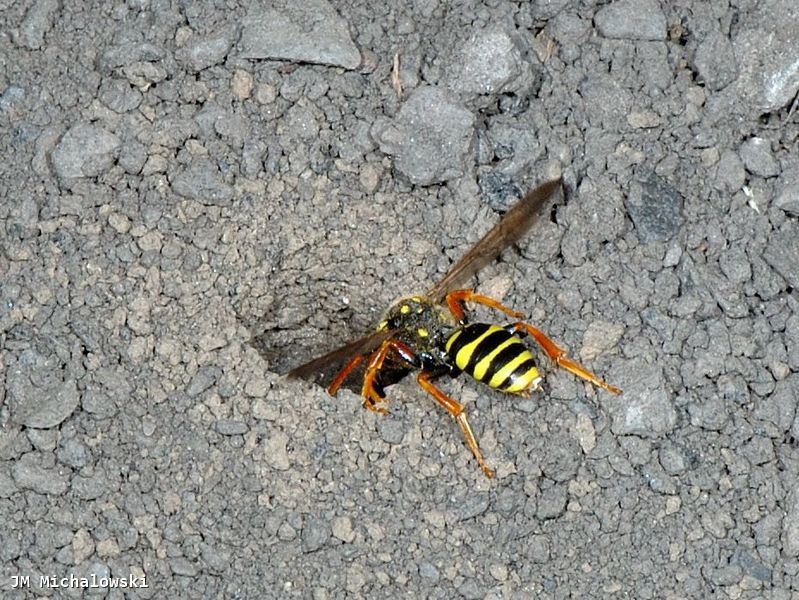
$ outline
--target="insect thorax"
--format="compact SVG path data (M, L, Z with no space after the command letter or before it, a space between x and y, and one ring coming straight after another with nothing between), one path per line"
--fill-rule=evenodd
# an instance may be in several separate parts
M378 329L388 328L397 330L395 337L408 345L418 354L426 353L436 356L441 352L449 336L458 324L447 308L428 299L420 296L411 296L400 300L390 307L379 325Z

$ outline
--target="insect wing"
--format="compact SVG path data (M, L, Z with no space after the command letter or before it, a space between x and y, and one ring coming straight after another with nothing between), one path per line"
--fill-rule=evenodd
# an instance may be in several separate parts
M520 239L529 229L537 219L549 199L556 194L562 194L562 183L560 178L543 184L528 193L501 218L499 222L474 245L448 272L428 293L428 297L440 303L450 291L463 287L476 273L499 256L503 250Z
M393 330L383 329L353 341L343 346L303 364L286 373L288 378L311 378L318 373L345 362L358 355L369 353L374 350L393 334Z

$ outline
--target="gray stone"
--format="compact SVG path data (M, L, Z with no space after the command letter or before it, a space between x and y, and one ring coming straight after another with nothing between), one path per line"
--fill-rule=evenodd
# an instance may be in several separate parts
M361 64L360 52L351 39L347 22L343 20L326 0L307 0L297 3L286 0L275 0L265 9L250 14L244 19L240 47L240 56L250 59L276 59L323 64L355 69Z
M774 205L785 212L795 216L799 216L799 164L793 164L789 170L786 169L776 182L776 196L774 201Z
M191 397L195 397L214 385L223 372L217 366L203 366L198 370L187 387L185 392Z
M192 562L186 558L182 557L177 557L169 559L169 565L173 574L191 577L197 576L198 571L197 566Z
M92 476L83 476L78 474L72 479L71 491L76 497L82 500L93 500L98 498L109 491L112 481L102 470L96 470Z
M465 580L457 589L459 595L466 600L483 600L486 596L486 590L473 578Z
M731 283L740 284L748 282L752 275L751 265L745 251L741 246L733 245L722 252L719 262L722 271Z
M141 62L151 62L160 60L164 58L165 54L163 49L147 42L126 42L109 48L102 53L97 64L102 71L107 71Z
M280 525L277 533L278 537L281 541L290 541L296 539L296 532L295 528L288 523L284 523Z
M419 572L420 576L428 580L433 583L438 582L440 578L440 574L438 569L431 563L427 561L423 561L419 566Z
M62 438L56 450L56 456L58 461L71 467L77 469L82 468L92 460L92 456L90 451L87 446L77 439L73 438Z
M627 122L627 118L633 106L633 98L628 89L624 87L614 78L604 73L591 73L581 81L579 89L584 108L592 125L604 128L611 128L624 127ZM591 140L599 137L589 134Z
M31 452L21 456L13 465L12 474L16 485L24 489L30 489L40 494L59 495L64 493L68 486L68 476L55 468L49 468L43 464L42 456L38 453Z
M122 72L130 84L137 87L145 89L155 83L159 83L167 78L168 74L167 70L161 64L143 61L124 66ZM170 87L165 87L160 94L169 94Z
M575 439L570 438L566 438L556 444L552 444L547 450L544 456L540 457L541 465L541 469L545 477L559 483L573 479L582 461L582 454Z
M529 172L531 167L541 156L544 152L541 142L540 136L536 130L536 124L530 119L516 118L508 119L503 115L487 120L484 139L491 144L489 160L496 173L500 174L501 178L495 178L492 183L495 190L499 189L501 193L503 183L502 178L511 181L523 173ZM495 208L506 211L525 191L520 189L520 193L512 199L507 199L505 206L495 204Z
M770 438L763 436L754 436L748 442L738 449L739 456L745 457L751 464L756 466L771 462L775 457L773 444Z
M785 341L788 354L788 361L790 365L795 371L799 371L799 315L794 314L786 320ZM799 438L799 429L796 428L794 437ZM799 426L799 416L794 426Z
M562 14L563 9L568 5L569 5L571 0L534 0L528 4L530 4L530 10L534 18L540 20L548 20L557 15Z
M795 288L799 288L799 225L794 221L786 221L782 226L779 231L773 232L764 253L765 260L771 266Z
M57 426L72 414L79 404L80 397L74 380L70 380L45 387L38 387L33 384L28 376L20 370L11 373L8 377L7 389L11 411L11 418L14 422L28 427L41 428L48 428Z
M84 411L99 417L104 417L108 418L114 416L118 410L113 398L103 386L99 384L93 383L86 388L83 395L81 405Z
M795 557L799 556L799 484L795 483L793 487L784 506L785 512L782 527L782 549L785 555L789 557Z
M574 12L570 11L563 11L558 14L548 23L547 28L551 33L553 40L563 45L559 50L559 55L563 52L564 60L573 61L578 59L580 55L580 44L588 40L588 38L594 34L593 24L590 19L582 18Z
M538 498L537 504L536 517L541 520L553 519L562 515L565 509L567 500L567 492L564 485L556 485L544 490Z
M479 176L478 181L483 201L494 210L501 211L507 211L517 200L523 196L523 191L515 182L512 177L497 171L491 171Z
M0 96L0 113L5 113L17 107L21 107L27 96L25 88L19 86L9 85Z
M54 450L56 446L58 435L58 431L52 428L48 429L27 428L26 433L28 439L35 449L45 452L50 452Z
M739 151L740 156L747 170L752 173L764 177L774 177L780 173L780 166L772 153L770 141L757 137L752 137L746 141L740 146Z
M640 182L632 181L626 203L627 210L635 226L636 232L642 243L662 242L666 241L676 234L682 222L682 217L681 213L684 201L680 192L652 172L647 180Z
M213 572L222 573L229 567L230 562L230 558L228 554L219 551L214 547L207 543L203 543L200 545L201 549L201 555L204 562Z
M288 437L283 431L277 430L269 436L264 445L264 457L267 463L273 468L280 471L286 471L290 466L290 461L287 450L288 442Z
M286 131L292 136L298 139L309 141L318 137L320 125L313 110L309 106L302 104L295 104L286 113L285 117Z
M528 550L528 555L531 561L539 564L548 562L550 558L550 545L549 538L545 535L534 534L527 538L526 543Z
M741 189L745 182L746 178L745 168L738 154L732 150L728 150L722 154L717 167L715 186L717 189L729 192L734 193Z
M142 96L141 92L131 86L127 80L114 78L105 80L101 86L99 92L99 99L112 110L119 113L123 113L131 111L138 107L141 102Z
M743 546L739 546L733 555L730 560L731 564L740 566L746 574L760 581L771 583L772 579L772 569L760 562Z
M205 161L199 161L169 178L174 192L181 196L198 201L206 205L227 206L231 204L234 194L234 189L222 180L219 169Z
M215 125L217 121L228 117L228 112L216 105L211 103L207 103L194 117L194 121L198 127L201 136L207 138L214 138L216 133Z
M350 543L354 541L356 535L353 529L351 517L346 516L337 517L333 520L332 529L332 534L338 539L346 543Z
M19 489L10 474L6 471L0 470L0 498L9 498L20 490Z
M707 399L690 403L687 408L691 424L697 427L711 431L719 431L728 423L729 417L723 401L717 397L712 397Z
M735 80L738 74L734 51L730 39L715 28L703 37L698 46L694 58L694 65L700 77L708 88L715 91L722 89Z
M21 237L30 238L35 237L38 233L39 208L36 198L32 195L24 195L18 199L16 205L12 209L10 223L12 222L17 235Z
M14 42L30 50L36 50L41 48L44 44L44 36L51 29L53 22L53 16L59 8L59 4L58 0L36 0L29 8L18 30L13 32L13 38Z
M616 346L624 331L624 326L620 323L613 323L605 321L593 321L584 332L582 346L580 350L580 357L583 362L589 362Z
M708 568L705 576L711 582L717 586L730 586L741 581L743 573L741 568L737 565L725 565L720 567ZM726 535L727 523L723 522L721 517L726 513L712 513L710 512L703 515L702 525L715 536L723 539Z
M214 129L227 144L234 148L241 148L248 137L252 134L253 126L244 115L237 113L226 112L222 118L216 120L214 124Z
M687 463L684 451L673 443L669 441L665 441L659 450L659 461L661 466L666 473L670 475L678 475L684 472L687 467Z
M176 54L176 58L180 63L184 65L189 72L195 73L222 62L227 55L232 45L231 34L223 33L213 37L192 38L187 45L179 50Z
M147 159L147 151L145 146L134 140L129 140L123 144L120 150L118 161L119 166L125 170L128 174L135 175L141 172Z
M774 112L791 103L799 91L799 54L797 54L796 33L799 28L799 4L794 0L763 0L755 11L748 11L744 19L737 24L738 35L732 41L739 69L739 76L732 91L738 98L744 99L749 107L765 112Z
M623 367L615 368L609 380L620 387L624 392L619 396L612 396L606 401L612 421L611 429L615 435L637 435L645 437L659 437L673 429L677 422L677 414L667 390L661 366L647 363L641 358L625 361Z
M659 3L655 0L616 0L597 11L594 21L601 35L610 38L642 40L666 40L666 18L662 11Z
M642 466L642 475L648 482L650 489L658 493L668 495L674 495L677 491L677 486L674 479L667 475L660 465L655 464Z
M378 432L380 436L386 443L397 444L401 443L404 437L404 426L402 421L389 417L380 420L378 427Z
M530 65L524 61L521 50L509 33L499 26L491 26L474 33L464 44L455 56L455 60L447 70L446 86L455 91L469 95L492 94L517 91L530 83Z
M469 520L482 514L489 508L489 498L487 493L479 492L474 492L461 499L458 503L458 516L460 520Z
M465 171L465 163L472 150L474 138L474 116L447 92L438 87L419 87L403 105L394 121L379 120L372 129L372 134L383 152L395 156L395 168L413 183L419 185L429 185L461 177Z
M306 519L302 529L302 535L301 535L303 551L307 553L316 551L322 548L327 542L332 534L329 526L325 521L310 517Z
M83 177L95 177L108 169L113 163L119 151L120 141L117 136L96 125L90 124L78 124L66 132L52 154L53 167L60 178L66 182Z
M216 431L222 435L242 435L248 431L248 427L246 423L240 420L224 419L216 422Z
M245 176L253 179L263 168L263 160L267 153L267 148L266 144L263 140L249 136L244 141L242 152L242 170Z
M77 565L75 569L75 575L79 578L86 578L92 581L98 581L111 576L111 568L105 563L94 560L87 564ZM108 590L107 588L97 587L90 590L95 594L98 594Z

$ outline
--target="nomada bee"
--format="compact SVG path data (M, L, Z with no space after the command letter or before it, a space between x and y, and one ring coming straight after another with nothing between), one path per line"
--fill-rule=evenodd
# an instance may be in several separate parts
M522 340L528 334L554 363L581 378L618 395L622 391L605 382L568 357L564 350L537 328L522 320L523 314L515 311L492 298L462 287L469 279L527 232L551 197L562 194L562 181L558 179L543 184L527 194L501 218L499 222L460 259L437 284L424 294L403 298L390 307L372 333L295 368L287 374L294 378L310 378L323 369L345 363L326 390L333 396L358 366L365 366L361 390L365 408L384 414L387 400L384 389L415 370L418 384L455 418L473 455L485 474L490 478L494 474L483 458L463 405L440 390L433 381L440 376L466 373L478 381L500 391L526 397L538 388L542 379L532 353ZM512 317L514 322L504 325L468 321L465 303L481 304Z

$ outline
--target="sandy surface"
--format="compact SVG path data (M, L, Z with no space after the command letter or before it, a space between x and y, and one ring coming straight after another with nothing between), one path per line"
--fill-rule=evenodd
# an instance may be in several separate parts
M137 0L89 6L53 0L2 3L0 43L0 416L0 557L3 597L264 598L792 598L799 592L799 169L797 117L799 10L792 0L755 2L557 1L464 3L274 2L258 7ZM474 284L526 315L592 370L625 391L617 398L541 361L544 389L529 400L496 393L464 375L441 386L464 402L495 479L482 476L453 421L409 379L388 389L391 413L384 417L367 412L349 390L331 399L318 384L282 378L287 369L371 329L393 299L427 289L527 188L562 174L567 194L520 244L481 272ZM135 588L86 590L85 583L127 582Z

